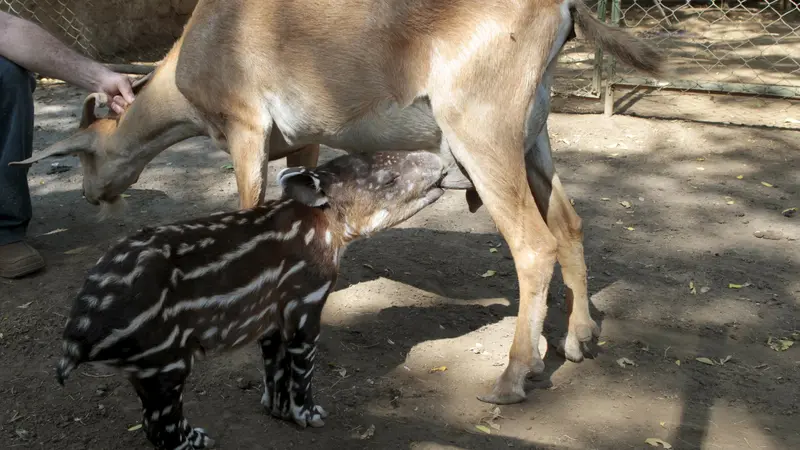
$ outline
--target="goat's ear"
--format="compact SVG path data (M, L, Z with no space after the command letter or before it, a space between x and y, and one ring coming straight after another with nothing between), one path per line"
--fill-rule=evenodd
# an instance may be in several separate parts
M21 161L10 162L8 166L14 166L29 165L46 158L57 156L75 155L80 153L89 154L94 153L93 145L95 141L95 135L93 131L89 130L81 130L71 136L55 143L45 149L38 152L31 157Z
M303 167L292 167L281 170L278 176L278 182L282 189L285 196L312 207L319 207L328 204L328 198L322 187L322 183L319 176L314 172Z
M87 96L84 101L81 119L79 127L81 129L85 129L97 120L95 109L98 106L106 106L108 99L106 94L100 93L94 93Z
M134 95L138 95L139 91L151 80L154 75L155 69L144 76L133 81L132 84L132 90Z

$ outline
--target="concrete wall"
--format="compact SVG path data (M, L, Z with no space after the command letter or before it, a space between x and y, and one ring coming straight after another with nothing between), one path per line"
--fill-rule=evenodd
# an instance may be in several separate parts
M161 58L180 34L198 0L0 0L0 9L12 12L28 19L33 19L77 49L104 62L120 62L153 61Z

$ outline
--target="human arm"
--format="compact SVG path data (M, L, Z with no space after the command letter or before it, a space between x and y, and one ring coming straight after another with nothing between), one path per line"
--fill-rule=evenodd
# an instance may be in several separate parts
M48 32L34 23L4 12L0 11L0 55L33 72L39 73L45 76L60 79L68 83L91 91L107 93L109 100L109 104L116 112L121 113L125 107L134 100L130 79L126 76L112 71L101 64L74 51Z

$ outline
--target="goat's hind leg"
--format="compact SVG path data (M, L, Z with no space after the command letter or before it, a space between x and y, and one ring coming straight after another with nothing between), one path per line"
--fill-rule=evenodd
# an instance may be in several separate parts
M190 371L191 357L180 359L175 363L160 368L160 372L153 376L141 377L149 374L146 369L132 375L130 379L142 403L143 411L142 425L149 441L159 450L174 450L205 449L213 447L214 443L203 428L192 428L183 414L183 388Z
M567 288L566 297L569 318L567 336L560 342L559 349L572 362L582 362L585 353L589 354L588 343L599 334L599 328L590 316L587 283L587 274L583 244L582 222L571 203L561 183L554 166L547 125L550 109L550 88L556 61L552 61L547 69L537 90L533 109L527 123L527 136L525 162L528 181L540 212L545 219L550 230L557 240L557 259L561 266L564 282Z
M529 182L542 214L546 219L549 228L558 241L557 259L560 264L564 282L566 286L566 298L568 313L568 328L566 336L560 343L558 349L569 361L578 362L584 360L584 354L589 354L588 343L599 334L599 328L590 315L587 282L587 272L583 244L582 221L571 204L557 174L543 169L542 164L549 159L550 148L545 126L535 148L526 154L526 166Z

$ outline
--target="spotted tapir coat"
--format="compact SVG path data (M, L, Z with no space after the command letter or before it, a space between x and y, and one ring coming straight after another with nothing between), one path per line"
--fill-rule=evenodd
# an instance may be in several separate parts
M203 429L190 427L182 412L182 393L196 356L215 350L230 350L257 341L262 349L265 387L261 402L274 416L293 421L302 426L324 426L325 410L313 402L311 390L323 306L336 281L342 252L350 241L398 224L439 198L442 190L436 187L444 172L440 159L429 152L342 156L315 170L299 168L285 169L278 177L285 193L282 198L254 208L144 229L114 245L91 270L74 304L64 332L64 354L56 369L60 384L79 363L94 362L120 369L130 380L143 404L143 427L150 441L159 449L207 448L212 442Z

